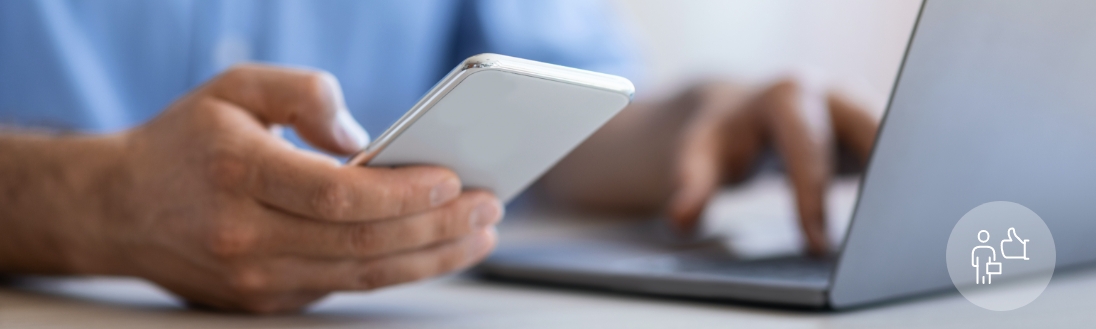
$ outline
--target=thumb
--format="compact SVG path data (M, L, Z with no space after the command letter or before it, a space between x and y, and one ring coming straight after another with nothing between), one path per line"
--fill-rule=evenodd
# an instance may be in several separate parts
M347 109L339 83L333 75L325 72L252 64L234 66L204 86L204 90L211 96L238 106L250 112L266 125L283 124L292 125L301 137L314 146L338 154L349 154L360 150L369 140L365 131L353 118Z
M330 91L328 98L330 103L335 107L335 115L334 126L330 129L335 132L338 144L345 150L349 147L350 153L358 151L365 147L370 141L370 137L364 128L357 121L353 116L346 105L341 86L337 80L333 75L328 74L324 76L325 83L328 87Z

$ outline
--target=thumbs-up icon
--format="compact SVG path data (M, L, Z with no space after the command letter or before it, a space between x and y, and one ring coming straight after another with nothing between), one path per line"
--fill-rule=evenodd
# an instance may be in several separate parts
M1000 251L1004 259L1015 259L1030 260L1026 255L1026 246L1029 241L1028 239L1022 239L1018 236L1014 227L1010 227L1007 232L1007 237L1000 242ZM1006 251L1010 249L1005 246L1010 246L1013 251L1018 251L1011 254Z

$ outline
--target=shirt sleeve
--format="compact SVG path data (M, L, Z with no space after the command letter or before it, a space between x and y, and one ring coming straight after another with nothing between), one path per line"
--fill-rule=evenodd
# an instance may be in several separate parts
M616 13L614 7L601 0L467 0L462 4L455 48L455 62L476 54L489 52L623 76L638 84L642 74L640 56L635 40Z

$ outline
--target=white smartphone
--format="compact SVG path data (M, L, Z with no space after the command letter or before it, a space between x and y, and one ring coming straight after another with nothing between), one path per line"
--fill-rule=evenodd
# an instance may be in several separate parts
M467 59L448 74L399 120L364 149L350 159L348 165L384 166L431 165L444 166L456 172L466 188L479 188L489 190L505 203L518 194L631 102L634 91L634 85L626 78L495 54L480 54Z

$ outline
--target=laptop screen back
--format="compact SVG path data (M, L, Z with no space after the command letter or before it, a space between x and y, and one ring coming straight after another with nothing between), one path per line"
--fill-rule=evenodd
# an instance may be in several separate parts
M953 226L968 211L988 201L1010 201L1024 205L1040 215L1050 229L1056 243L1058 268L1096 260L1096 133L1096 18L1096 2L1086 0L1052 1L927 0L923 8L878 137L829 297L835 309L925 292L952 289L944 254Z

